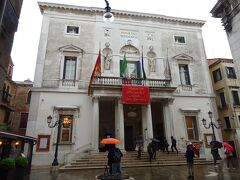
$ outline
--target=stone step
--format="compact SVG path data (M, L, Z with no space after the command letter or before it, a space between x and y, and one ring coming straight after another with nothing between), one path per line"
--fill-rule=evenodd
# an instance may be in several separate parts
M181 162L175 163L177 162L172 163L166 162L164 163L152 163L138 164L134 164L130 166L130 165L121 164L122 168L126 168L141 167L148 167L165 166L177 166L186 165L186 162ZM64 166L59 169L60 171L73 170L79 170L96 169L105 169L106 167L106 165L99 165L97 166L82 166L84 167L78 166ZM212 164L214 163L211 161L206 161L202 162L196 162L193 164L197 165L201 165Z
M148 152L142 152L141 160L137 159L137 152L132 151L134 152L125 152L123 153L123 157L121 162L121 166L124 168L137 167L142 167L163 166L171 166L186 165L186 161L184 153L179 153L178 156L175 152L173 153L169 153L169 154L161 152L157 152L156 160L152 160L152 162L149 162L149 157L147 153ZM75 170L94 169L103 169L106 167L107 163L107 152L103 152L97 153L94 152L80 159L76 159L70 163L60 168L60 171L71 170ZM195 164L200 165L209 164L213 164L213 162L209 161L204 158L197 158L196 156L195 160Z
M122 161L121 165L124 166L128 167L129 166L131 167L137 164L138 165L144 166L148 166L150 162L150 164L178 164L185 163L185 161L180 161L174 160L176 161L158 161L146 162L148 161L140 162L129 162L123 163ZM105 165L108 163L106 162L102 162L100 163L90 163L90 164L88 163L86 164L72 163L68 165L65 166L68 167L74 167L72 166L78 167L76 166L80 167L95 166L100 166ZM212 161L200 160L202 161L195 161L195 163L212 163Z

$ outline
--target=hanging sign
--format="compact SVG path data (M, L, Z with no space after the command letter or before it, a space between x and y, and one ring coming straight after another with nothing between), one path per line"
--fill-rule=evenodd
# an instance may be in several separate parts
M122 89L122 103L125 104L149 104L150 102L150 98L149 87L141 86L123 86Z

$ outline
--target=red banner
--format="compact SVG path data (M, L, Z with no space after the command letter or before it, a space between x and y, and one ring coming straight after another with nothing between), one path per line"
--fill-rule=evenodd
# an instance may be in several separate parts
M149 87L141 86L123 86L122 89L122 103L125 104L149 104L150 102L150 98Z

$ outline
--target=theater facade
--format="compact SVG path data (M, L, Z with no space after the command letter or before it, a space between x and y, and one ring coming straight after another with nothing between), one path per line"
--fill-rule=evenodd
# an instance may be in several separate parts
M112 11L115 17L115 21L111 23L103 23L102 18L104 10L100 8L84 7L38 2L43 18L36 67L27 131L27 135L38 138L38 142L33 154L32 165L50 165L54 157L58 127L48 128L47 117L52 117L52 122L61 121L59 149L59 160L62 164L70 161L74 158L84 156L84 153L91 151L97 152L105 150L100 142L103 137L114 137L120 139L119 147L124 151L133 151L137 140L143 140L144 150L153 137L161 140L165 136L170 144L170 136L176 137L179 150L185 151L186 141L190 140L200 145L200 156L205 157L211 157L208 141L213 137L211 129L205 129L201 120L204 118L208 120L208 112L213 111L213 122L218 119L208 68L201 29L205 22L201 20L189 19L153 14L116 10ZM101 59L101 74L90 79L99 55ZM220 138L220 132L216 129L216 138ZM122 69L126 63L123 74Z

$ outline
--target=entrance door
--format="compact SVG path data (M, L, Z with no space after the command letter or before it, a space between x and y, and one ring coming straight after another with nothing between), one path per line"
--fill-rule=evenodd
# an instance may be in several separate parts
M132 151L134 148L134 143L133 145L134 140L133 131L133 127L131 126L125 126L125 150L128 151Z
M141 109L141 105L124 105L124 120L125 142L125 150L128 151L134 151L135 149L136 140L139 140L139 137L143 137L142 132L142 120Z
M163 113L163 106L161 102L152 102L151 105L152 120L153 128L153 134L154 138L156 138L160 140L165 136L164 122Z

